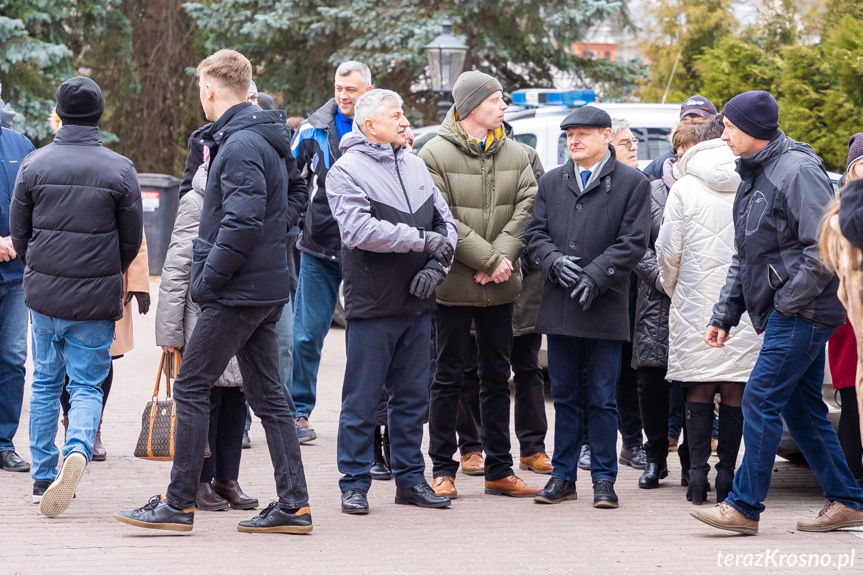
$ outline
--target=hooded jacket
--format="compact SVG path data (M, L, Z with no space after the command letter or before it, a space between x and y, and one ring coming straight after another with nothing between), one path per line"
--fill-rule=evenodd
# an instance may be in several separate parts
M288 128L285 124L285 114L282 110L263 111L245 101L230 108L204 134L211 151L211 160L198 236L194 242L191 276L191 289L193 300L200 304L215 300L226 306L270 306L287 303L290 293L290 278L286 247L288 224L288 174L285 159L290 152Z
M6 237L10 236L9 221L9 212L15 180L21 165L26 156L34 150L34 146L26 136L3 125L0 129L0 237ZM0 262L0 283L17 282L23 280L24 266L20 258L17 257L7 262Z
M743 314L740 328L724 348L713 348L704 343L704 332L725 281L734 253L733 202L740 180L735 170L735 158L731 150L722 140L703 141L689 149L678 164L681 177L670 191L656 244L656 251L663 288L671 297L669 328L669 349L667 379L688 382L746 382L761 348L762 339L755 331L747 314Z
M737 159L736 171L742 179L734 200L735 254L719 300L714 309L710 324L728 331L738 324L744 311L749 313L756 331L760 333L766 329L768 317L773 310L785 317L799 315L810 323L827 327L836 327L844 323L845 311L837 296L838 278L823 266L817 244L821 218L833 194L832 185L820 159L807 144L798 143L780 130L767 146L755 154Z
M204 202L204 192L208 172L202 164L191 181L191 192L180 199L178 211L166 257L162 270L158 301L156 309L155 334L156 345L181 349L185 347L193 332L201 309L191 298L190 289L190 277L193 254L193 241L197 237L200 219ZM230 361L225 371L214 385L222 387L242 387L242 376L235 356Z
M137 255L142 241L143 217L140 189L135 168L130 160L102 146L98 127L66 125L59 129L52 143L30 154L21 165L15 185L10 211L10 226L13 243L18 256L25 265L24 278L25 302L29 309L53 318L75 321L102 320L116 321L122 317L123 275Z
M346 319L414 316L432 312L435 307L434 296L421 300L409 293L412 278L424 267L433 266L445 273L446 269L424 252L425 231L433 231L447 237L454 248L458 238L456 223L422 160L390 145L373 143L355 126L353 131L344 136L340 145L342 156L333 166L328 176L327 196L341 235L342 253L341 262L344 285Z
M330 99L327 103L312 114L298 127L292 143L292 152L297 161L298 167L307 184L309 200L301 235L296 247L305 253L335 262L339 261L341 248L338 225L334 219L328 202L326 180L328 172L334 163L341 155L335 118L338 107L335 99Z
M450 273L437 290L437 303L454 306L490 306L512 303L521 291L520 257L524 249L524 232L531 215L537 184L526 152L516 141L509 138L500 130L484 151L477 141L468 141L468 135L456 120L454 105L450 110L437 135L420 150L419 157L426 163L435 183L449 206L458 226L458 244ZM505 256L515 269L507 282L480 285L474 279L477 270L492 275Z

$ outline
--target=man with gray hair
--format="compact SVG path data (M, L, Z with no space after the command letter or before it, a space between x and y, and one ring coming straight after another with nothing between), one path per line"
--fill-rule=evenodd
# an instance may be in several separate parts
M327 174L335 161L340 157L339 140L352 130L355 103L361 95L372 89L372 79L369 67L359 62L349 61L341 64L336 71L334 81L334 97L312 114L298 128L292 144L293 154L308 186L309 202L297 247L301 251L299 276L296 294L296 314L294 321L292 397L296 408L296 423L300 442L304 443L315 439L316 435L308 420L316 401L316 383L323 342L331 322L342 277L340 266L341 245L338 228L327 201L326 182Z
M367 492L371 484L375 422L382 381L388 394L391 459L397 489L394 503L433 508L450 506L450 498L435 494L424 478L425 465L422 451L423 419L428 407L429 352L436 286L441 283L449 270L458 237L457 225L423 161L404 151L405 131L410 124L403 114L401 96L389 90L371 90L356 101L354 129L341 140L341 155L328 174L327 197L340 233L345 300L347 362L344 379L337 449L343 513L368 514ZM374 342L374 353L369 353L368 342Z

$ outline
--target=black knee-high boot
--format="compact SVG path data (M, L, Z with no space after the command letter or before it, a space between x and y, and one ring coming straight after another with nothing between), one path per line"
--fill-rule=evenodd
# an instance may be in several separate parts
M732 489L733 481L737 458L742 437L743 423L742 407L736 407L721 403L719 409L719 430L717 451L719 460L715 467L717 471L716 481L717 503L721 503Z
M691 500L694 505L700 505L705 500L708 487L707 475L710 468L708 462L711 452L710 442L712 431L714 403L701 403L687 401L685 405L686 412L685 421L687 429L690 458L691 462L689 484L687 492L687 500Z

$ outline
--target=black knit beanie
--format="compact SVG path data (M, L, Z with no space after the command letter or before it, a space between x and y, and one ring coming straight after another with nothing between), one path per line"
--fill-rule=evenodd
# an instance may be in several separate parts
M737 95L726 103L723 112L724 116L740 130L756 139L763 140L771 140L776 134L779 128L778 115L778 104L772 95L765 91L751 91Z
M64 125L98 126L104 111L104 100L100 87L92 80L83 76L78 76L65 81L56 91L57 102L56 111Z

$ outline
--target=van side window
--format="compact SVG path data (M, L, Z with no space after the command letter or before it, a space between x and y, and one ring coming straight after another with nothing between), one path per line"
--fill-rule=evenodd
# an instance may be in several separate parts
M532 148L536 149L537 140L537 136L533 134L521 134L513 136L517 142L528 145Z
M564 164L570 159L568 149L566 132L562 132L559 137L558 146L557 161L558 165Z
M652 160L671 151L671 145L669 139L670 129L660 128L646 128L646 140L647 144L644 148L648 155L642 158L642 151L640 147L638 159Z

